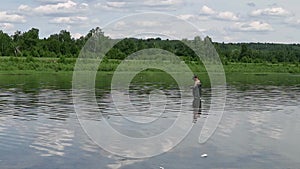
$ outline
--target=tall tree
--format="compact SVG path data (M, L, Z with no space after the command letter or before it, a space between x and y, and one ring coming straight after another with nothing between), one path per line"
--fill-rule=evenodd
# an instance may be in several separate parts
M8 56L13 54L12 41L11 37L6 33L4 33L1 29L0 32L0 56Z

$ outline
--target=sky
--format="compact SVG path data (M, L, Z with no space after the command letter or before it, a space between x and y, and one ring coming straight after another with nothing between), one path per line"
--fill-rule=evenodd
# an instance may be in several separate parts
M113 29L114 31L108 34L113 38L119 38L129 33L122 32L130 30L133 36L144 30L154 30L160 26L161 34L167 34L172 31L175 26L179 29L178 25L193 25L200 32L194 33L187 29L180 32L180 37L191 38L197 34L211 37L213 41L222 42L261 42L284 43L300 43L300 1L292 0L204 0L101 0L2 0L0 8L0 29L7 33L12 34L17 30L24 32L32 28L38 28L40 31L40 37L47 37L51 34L57 33L61 30L66 30L70 31L73 37L77 38L88 33L92 28L99 27L106 33ZM161 15L171 15L174 20L166 20L166 17L150 13L161 13ZM182 20L187 23L175 24L175 19ZM168 22L168 27L161 27ZM149 29L140 29L145 27ZM140 30L134 32L132 30Z

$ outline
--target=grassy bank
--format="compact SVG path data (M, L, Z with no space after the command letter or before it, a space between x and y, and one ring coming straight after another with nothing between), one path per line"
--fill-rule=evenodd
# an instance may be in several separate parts
M0 57L0 71L20 71L24 70L31 71L72 71L74 67L76 60L77 59L70 59L47 58L43 58L23 57Z
M48 71L52 72L63 71L73 71L76 60L75 58L40 58L26 57L28 58L22 57L0 57L0 71L18 72L27 71ZM300 73L300 68L299 64L282 63L278 64L262 63L228 63L223 66L226 73L240 72L245 73ZM98 71L103 71L107 72L114 71L121 62L122 61L116 60L106 60L102 62L98 68ZM188 62L187 64L191 69L192 71L197 72L201 72L205 73L206 71L205 67L196 63ZM136 63L128 63L128 69L134 67Z

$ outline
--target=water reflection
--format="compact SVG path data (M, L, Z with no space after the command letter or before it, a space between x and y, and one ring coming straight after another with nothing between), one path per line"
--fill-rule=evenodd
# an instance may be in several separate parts
M187 124L193 122L195 128L186 140L172 151L155 158L139 160L128 159L114 156L104 151L85 135L78 122L73 106L70 88L48 87L54 85L43 78L44 83L40 85L39 80L34 81L32 88L26 86L26 91L21 87L30 81L7 87L0 87L0 168L29 168L34 169L43 168L47 169L58 168L89 168L93 169L104 168L118 169L123 168L159 168L163 163L165 168L210 168L254 168L296 168L300 166L298 158L300 153L298 146L300 139L300 96L300 86L229 85L227 89L227 103L223 118L216 132L208 143L200 146L197 142L203 119L207 117L205 113L209 109L210 97L210 90L206 88L203 89L202 101L188 97L183 101L182 111L188 118ZM158 86L154 83L153 86L131 86L130 97L134 105L141 111L149 109L149 100L146 100L153 89L160 89L166 92L168 105L165 112L161 114L131 114L127 112L127 116L134 116L138 118L147 118L152 117L161 118L150 126L130 123L115 111L111 96L108 90L99 87L96 91L99 110L90 110L91 114L87 114L84 118L94 121L106 120L114 127L124 134L139 137L155 135L171 126L177 116L179 105L179 91L175 88ZM202 152L208 153L209 157L204 160L199 158ZM58 85L64 84L61 82L54 82Z
M126 166L134 165L136 163L141 162L144 160L139 160L129 159L118 157L111 157L116 160L116 162L111 164L108 164L107 167L109 169L120 169Z
M74 135L74 131L67 129L62 125L57 124L56 122L55 126L47 124L42 124L37 127L35 132L36 136L37 136L29 146L31 148L35 149L42 156L64 156L66 147L68 147L72 146L72 143Z
M200 97L199 99L194 99L193 102L192 107L193 105L193 123L196 123L198 118L200 118L201 111L202 105Z
M70 114L73 110L73 104L71 98L71 94L70 90L42 89L39 93L37 97L38 97L38 101L34 102L34 105L38 106L37 107L37 112L45 114L49 119L58 120L66 120L69 118Z

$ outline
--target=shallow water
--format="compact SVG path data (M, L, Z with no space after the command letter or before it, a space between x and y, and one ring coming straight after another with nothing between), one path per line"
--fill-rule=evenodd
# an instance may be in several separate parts
M253 84L254 80L261 81L261 76L251 76L251 83L246 83L233 76L229 77L227 88L227 95L225 111L222 119L213 136L204 144L198 144L198 137L206 119L215 114L208 114L211 92L208 87L203 87L202 115L195 114L192 106L193 100L189 95L182 102L183 115L188 117L194 125L188 136L180 144L170 151L155 157L143 159L131 159L115 156L99 148L85 133L80 126L75 112L72 98L71 79L70 75L45 74L35 75L7 75L1 74L0 91L0 169L7 169L55 169L79 169L83 168L96 169L109 168L113 169L122 168L134 169L139 168L157 168L164 167L165 169L224 168L300 168L300 149L298 144L300 140L300 89L298 76L287 75L282 82L279 78L263 77L268 83ZM159 89L167 93L167 111L163 113L142 114L130 113L124 115L129 118L135 118L146 121L160 118L149 125L143 125L130 122L115 110L108 86L100 83L96 90L97 102L102 115L100 118L97 111L87 114L84 118L100 122L107 121L119 131L133 137L142 137L156 135L169 128L177 117L180 94L179 89L168 83L140 82L132 85L130 95L133 105L140 111L149 109L148 93L155 89ZM209 154L207 158L200 158L203 153ZM101 76L102 79L110 77ZM287 83L287 78L292 83ZM125 112L127 107L123 105Z

